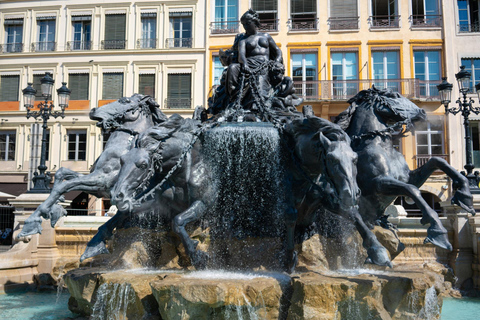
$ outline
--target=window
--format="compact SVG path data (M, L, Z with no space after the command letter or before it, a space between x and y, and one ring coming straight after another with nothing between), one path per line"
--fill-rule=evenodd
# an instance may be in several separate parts
M434 97L438 96L438 91L436 87L440 82L441 75L440 62L441 64L440 55L440 51L434 51L414 51L414 66L415 78L421 80L419 81L420 93L420 97Z
M191 74L168 74L168 83L166 104L167 108L179 108L184 109L191 108Z
M398 7L397 0L372 0L372 12L371 23L373 28L398 28L399 24Z
M471 92L475 92L475 84L479 82L480 82L480 58L462 58L461 61L461 65L465 66L466 70L471 73L470 93Z
M330 1L330 19L329 17L330 30L339 30L358 29L358 19L359 19L358 15L357 0L337 0L335 1Z
M291 0L291 30L316 30L317 28L316 4L316 0Z
M0 161L11 161L15 160L15 156L16 136L16 132L17 131L14 130L10 131L0 131Z
M2 75L0 78L0 101L19 101L19 80L20 76L18 75Z
M38 41L33 49L36 51L54 51L56 43L55 42L55 29L56 21L54 17L39 17L37 19Z
M45 160L48 161L49 161L49 157L50 139L50 129L47 129L46 136L46 155ZM40 146L42 142L43 141L41 141L43 133L43 129L40 129L40 133L39 137L40 141Z
M428 116L428 121L422 122L417 124L415 132L417 151L417 155L444 155L444 141L443 133L444 121L443 116Z
M91 16L87 15L83 16L72 16L73 34L73 40L70 46L70 50L91 50Z
M75 161L86 161L86 130L67 130L68 144L68 160Z
M123 85L124 77L123 73L103 73L103 89L102 100L109 100L118 99L123 97Z
M4 23L5 29L5 46L3 50L5 52L23 52L23 19L5 19Z
M238 0L215 0L215 12L214 21L212 24L212 33L237 33L239 29L238 12Z
M192 48L192 19L191 12L170 12L170 39L167 39L167 48L176 47L183 47Z
M138 93L151 96L153 98L155 98L155 74L140 74L139 77L139 88Z
M442 19L439 9L439 0L412 0L412 14L411 19L412 27L440 27Z
M156 13L141 13L142 36L139 43L139 48L157 48L156 29L156 22L157 18L156 17Z
M277 13L277 0L252 0L252 9L258 13L260 19L261 25L259 29L263 31L277 31L278 29L277 18L278 20Z
M70 100L89 100L89 74L84 73L86 74L69 74L69 78L68 85L69 89L71 89L71 93Z
M107 14L105 17L105 39L103 42L103 49L125 49L126 45L126 14Z
M459 32L480 32L480 23L479 0L457 0L459 17Z
M317 80L317 53L292 53L291 55L292 75L296 90L296 93L305 97L307 96L311 97L313 96L317 96L316 83L312 82Z
M373 79L378 80L385 80L383 81L375 81L374 83L377 88L388 88L398 92L401 91L400 81L393 81L400 79L399 62L399 51L372 51Z
M358 71L357 52L332 52L331 55L332 75L333 85L333 99L345 99L354 95L359 91L357 82L347 81L345 80L354 80L358 78Z
M220 60L219 56L214 56L213 59L213 69L214 67L213 74L213 82L212 80L213 85L220 85L221 78L224 70L225 68L222 64Z

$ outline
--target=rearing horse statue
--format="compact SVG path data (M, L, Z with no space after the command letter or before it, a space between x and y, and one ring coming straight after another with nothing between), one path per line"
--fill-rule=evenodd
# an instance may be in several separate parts
M402 154L393 148L392 139L392 133L406 126L404 133L410 129L415 121L426 121L426 112L398 93L387 90L381 90L373 88L361 91L356 96L349 100L350 107L336 118L336 122L345 130L352 140L352 148L358 155L358 171L357 180L362 193L359 204L361 213L364 219L371 223L383 216L386 208L396 197L401 195L410 197L422 211L421 224L430 224L425 241L450 251L452 247L448 240L447 230L443 226L437 214L425 201L422 197L419 188L435 170L440 169L453 180L453 185L456 190L451 202L460 206L468 212L474 215L473 200L469 188L467 178L458 172L443 159L434 156L424 165L411 172Z

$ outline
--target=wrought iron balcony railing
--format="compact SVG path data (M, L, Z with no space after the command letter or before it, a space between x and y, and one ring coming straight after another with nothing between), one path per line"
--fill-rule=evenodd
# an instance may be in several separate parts
M166 41L166 47L169 48L192 48L193 38L167 38Z
M67 44L67 50L71 51L75 51L92 50L92 41L68 41Z
M101 43L101 49L104 50L113 50L126 49L127 44L127 40L102 40Z
M213 34L234 34L239 32L240 21L232 21L228 20L230 21L218 21L212 22L210 26L211 32Z
M372 87L372 85L380 89L387 88L400 93L407 98L412 99L422 99L439 100L438 90L435 88L441 81L424 81L416 79L368 79L364 80L337 80L303 81L294 81L294 86L296 90L295 94L307 101L318 100L347 100L355 96L358 92Z
M370 16L369 20L370 20L372 30L373 29L394 28L399 28L400 15L376 15L374 16Z
M54 51L56 50L56 42L44 41L46 42L35 42L31 44L31 51L37 52Z
M442 26L442 16L440 15L411 15L410 18L412 28L437 28Z
M458 25L459 31L459 33L475 33L480 32L480 23L477 23L473 24L466 24Z
M260 25L259 30L267 32L278 31L278 19L262 19Z
M290 31L298 31L313 30L317 30L318 28L318 18L299 18L291 17L293 18L289 19L287 23Z
M358 29L359 27L359 17L330 17L329 20L330 30L351 30Z
M0 45L0 52L5 53L10 53L23 52L24 44L22 43L6 43L8 44Z
M138 39L137 42L137 49L153 49L157 48L157 39L153 39L148 38L144 39Z
M433 157L438 157L443 159L449 162L449 155L445 154L438 154L426 155L418 154L414 156L416 164L416 168L418 168L424 165ZM440 170L437 170L433 173L444 173Z
M166 98L164 104L165 108L170 109L191 109L192 99L190 98Z

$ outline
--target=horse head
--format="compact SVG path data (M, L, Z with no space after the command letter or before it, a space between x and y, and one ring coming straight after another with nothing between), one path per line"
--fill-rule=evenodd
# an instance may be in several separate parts
M171 148L167 145L167 141L178 129L184 119L177 115L173 115L166 122L148 129L140 135L137 141L137 146L125 154L120 158L121 168L118 174L118 179L111 191L111 195L112 203L116 205L121 211L131 211L134 207L146 201L145 194L152 190L159 181L159 175L162 174L164 161L172 157L171 150L164 151Z
M390 126L400 126L407 124L407 131L415 122L427 120L425 111L400 94L389 89L378 89L374 86L369 89L360 91L358 94L349 100L350 107L339 115L335 122L344 130L350 134L357 135L371 131L384 129ZM370 114L359 118L357 122L354 115L360 111L367 112Z
M302 168L323 190L334 209L339 209L346 212L356 205L360 195L360 190L357 184L356 178L357 174L357 155L350 146L350 139L347 134L336 125L326 120L315 117L309 117L308 119L302 120L295 120L287 127L287 131L293 135L295 140L295 155L298 159Z
M90 112L90 119L97 121L97 126L101 127L104 131L110 131L122 126L127 123L136 121L143 115L150 115L153 124L160 123L166 120L166 116L161 111L158 105L153 98L139 94L135 94L130 97L124 97L101 107L93 108Z

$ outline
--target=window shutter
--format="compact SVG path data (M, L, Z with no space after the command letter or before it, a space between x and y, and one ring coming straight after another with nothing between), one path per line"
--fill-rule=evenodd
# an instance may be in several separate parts
M277 10L277 0L252 0L252 7L255 11L260 12L276 12Z
M80 15L78 16L72 16L71 20L72 22L79 21L91 21L91 15Z
M357 0L333 0L335 1L330 1L330 17L357 17L358 15L357 4Z
M316 0L292 0L291 5L291 7L292 15L299 14L312 13L316 13Z
M103 92L102 99L107 100L118 99L123 96L123 77L124 77L123 73L103 73Z
M88 92L89 82L89 75L87 74L70 74L69 76L69 80L68 85L72 92L71 93L70 100L88 100L89 98Z
M19 101L19 75L5 75L0 77L0 101Z
M155 98L155 74L140 74L139 77L139 93L144 95L148 95L154 98Z
M126 14L111 14L105 16L105 40L125 40L126 18Z
M191 74L168 74L168 99L191 99Z

